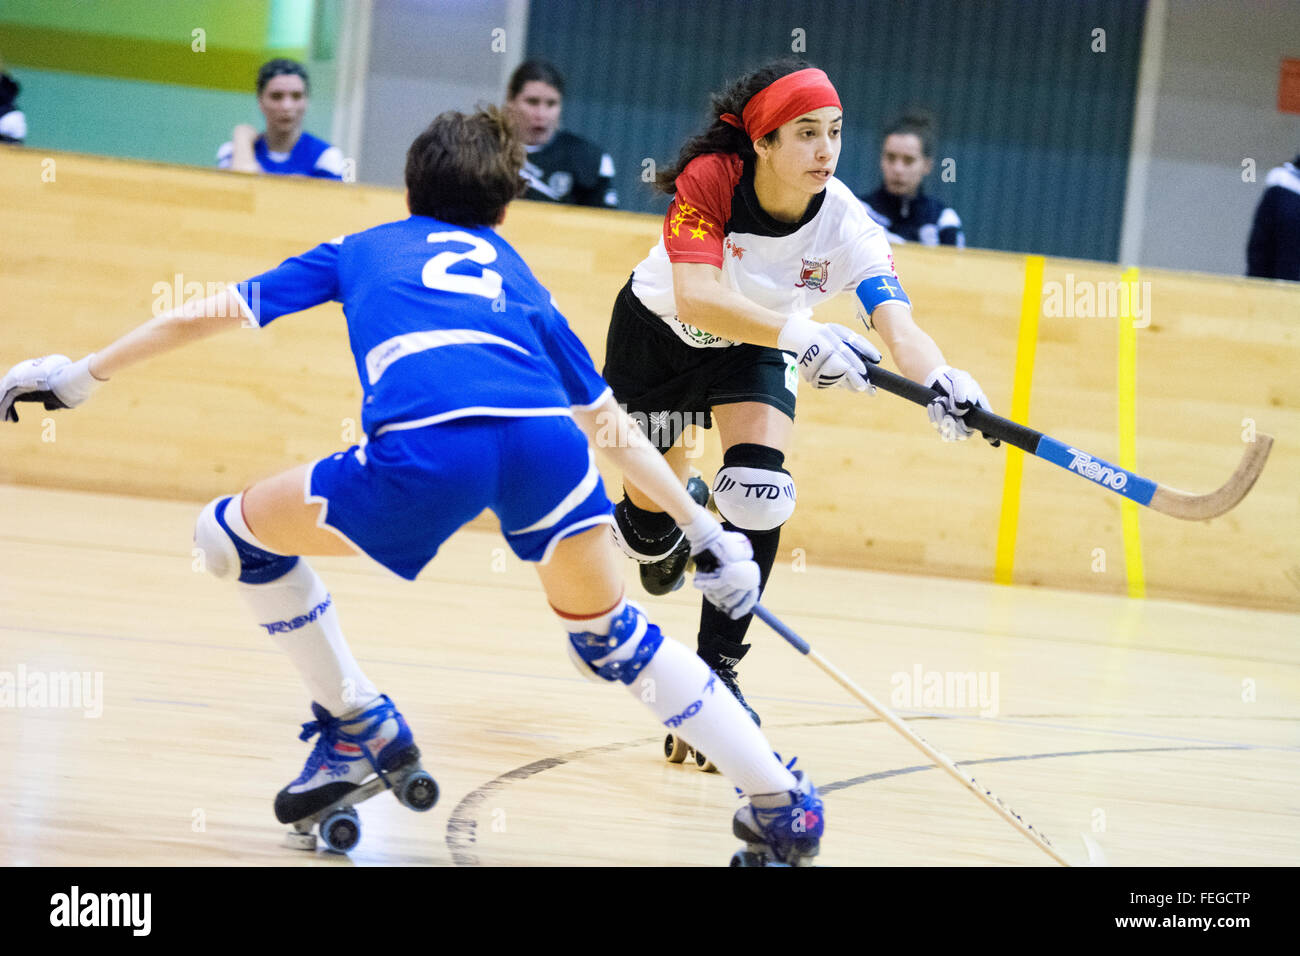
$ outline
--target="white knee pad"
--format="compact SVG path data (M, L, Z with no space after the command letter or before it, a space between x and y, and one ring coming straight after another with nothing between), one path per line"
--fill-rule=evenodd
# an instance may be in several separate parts
M195 557L202 563L202 567L219 579L234 578L240 573L241 565L239 555L234 543L227 532L218 522L216 516L217 505L229 499L226 495L207 503L198 518L194 530Z
M787 521L793 512L796 504L795 484L791 475L783 469L753 467L741 464L727 464L720 469L715 478L713 488L713 500L720 514L736 528L749 531L768 531L778 528Z
M218 497L203 508L196 522L194 540L198 558L205 569L220 579L235 578L247 584L263 584L280 578L298 562L298 557L276 554L265 549L244 522L241 510L242 495Z

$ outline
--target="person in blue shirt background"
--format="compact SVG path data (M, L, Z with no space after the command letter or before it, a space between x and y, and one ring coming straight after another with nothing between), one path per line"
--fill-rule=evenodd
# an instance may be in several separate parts
M266 130L260 135L252 125L242 124L234 128L231 140L220 147L217 156L217 167L239 172L296 175L343 180L344 158L339 148L302 130L309 97L309 80L305 68L294 60L272 59L260 68L257 80L258 104L265 118Z
M472 115L443 113L411 144L406 163L408 218L329 241L253 278L163 314L75 363L58 354L19 363L0 381L0 421L18 421L15 402L43 402L48 409L76 407L113 375L147 358L250 321L257 326L328 301L341 301L363 393L363 442L211 501L198 516L194 536L206 570L235 582L261 633L287 653L311 695L314 720L304 725L302 740L321 735L302 772L275 797L275 816L309 838L312 825L372 794L375 779L424 780L426 810L437 790L419 765L420 753L404 718L363 672L349 649L330 593L303 555L365 555L412 581L451 535L487 508L499 518L503 535L517 556L534 564L574 665L589 680L623 686L656 717L703 752L750 799L734 814L733 833L787 865L806 862L818 853L825 807L807 775L784 766L747 713L694 651L660 632L643 610L625 599L622 562L611 534L612 509L592 453L598 450L675 519L697 559L696 585L725 615L746 616L758 599L760 576L747 538L729 531L692 499L660 454L620 407L550 294L496 230L510 201L523 193L524 148L503 112L490 106ZM496 652L508 662L516 637L501 635Z

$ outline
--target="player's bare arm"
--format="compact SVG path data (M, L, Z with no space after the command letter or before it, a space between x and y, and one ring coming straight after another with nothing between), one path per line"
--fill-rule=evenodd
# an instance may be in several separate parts
M248 314L240 297L230 287L204 299L195 299L143 323L102 349L75 362L58 353L18 363L0 381L0 421L18 422L17 402L42 402L46 409L74 408L86 401L96 388L119 371L144 360L240 325Z
M680 525L687 525L706 513L690 496L681 481L636 424L610 394L602 403L592 408L573 408L574 419L600 454L619 468L624 476L662 508ZM618 437L616 441L607 440L610 435Z
M932 338L915 323L910 307L900 302L891 300L883 303L876 308L871 317L873 327L878 332L901 373L914 380L923 381L929 372L937 367L945 364L944 356Z
M90 371L98 379L107 380L121 370L145 360L213 335L238 327L250 318L240 297L229 288L202 299L193 299L142 324L94 354L90 361Z
M931 424L945 441L964 440L973 433L962 419L967 409L977 406L987 411L993 411L978 382L968 373L947 365L942 353L933 339L914 322L909 305L893 300L882 303L871 312L872 325L880 334L901 372L908 377L940 391L943 395L928 407ZM996 439L989 438L990 444L1000 444Z
M723 285L721 269L708 263L679 262L672 265L674 295L680 320L699 329L733 341L775 347L780 333L789 317L755 303L741 293Z

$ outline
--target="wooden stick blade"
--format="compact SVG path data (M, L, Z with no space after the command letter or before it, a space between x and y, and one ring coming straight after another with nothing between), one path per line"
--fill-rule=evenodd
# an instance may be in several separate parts
M1258 433L1254 442L1249 444L1235 472L1221 488L1207 494L1197 495L1159 484L1148 506L1170 516L1186 520L1205 520L1222 515L1236 506L1252 488L1264 468L1273 443L1272 436Z

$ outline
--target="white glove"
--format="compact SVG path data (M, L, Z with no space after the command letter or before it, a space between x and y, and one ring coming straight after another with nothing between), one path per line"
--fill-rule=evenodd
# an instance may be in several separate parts
M933 370L926 376L925 384L942 392L942 397L936 397L927 409L932 426L938 429L943 441L958 441L967 439L973 432L963 419L968 409L977 406L992 413L990 404L976 381L966 372L944 365ZM1001 442L994 438L989 438L990 443L996 447Z
M682 526L696 562L694 586L702 591L708 600L733 619L738 619L750 613L759 598L761 575L758 566L752 559L752 547L747 537L737 532L726 532L714 517L701 507L693 523Z
M816 388L827 388L841 385L855 391L865 391L874 394L876 388L868 381L866 366L857 353L862 353L871 363L880 363L881 355L866 338L841 325L830 323L820 323L812 319L810 309L792 315L778 335L778 348L794 353L801 377Z
M19 422L15 404L22 401L43 402L46 410L76 407L85 401L102 382L89 373L90 355L75 363L64 355L54 354L37 359L26 360L15 365L0 381L0 421Z

